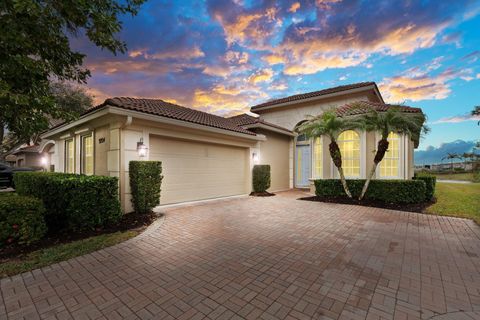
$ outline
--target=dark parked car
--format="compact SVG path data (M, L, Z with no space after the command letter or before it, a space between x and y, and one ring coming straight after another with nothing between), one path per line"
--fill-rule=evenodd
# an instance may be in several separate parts
M25 167L13 167L9 165L4 163L0 163L0 188L4 188L13 187L13 175L15 172L24 171L36 171L36 169L29 168Z

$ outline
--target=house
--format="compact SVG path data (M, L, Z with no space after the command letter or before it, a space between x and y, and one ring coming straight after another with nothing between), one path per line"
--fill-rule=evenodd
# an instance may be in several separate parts
M263 103L252 107L251 113L226 118L173 104L157 99L112 98L99 105L88 110L76 121L58 125L42 135L45 142L42 147L55 150L49 156L49 165L54 165L55 171L88 174L115 176L119 178L122 209L126 212L132 211L129 182L128 163L132 160L162 160L164 179L162 183L161 205L247 194L251 191L251 169L254 164L271 164L271 192L295 188L311 188L313 179L336 178L338 174L329 157L327 137L312 139L294 133L295 128L304 121L307 115L317 115L334 107L340 115L362 112L357 107L354 112L351 103L361 101L365 107L387 110L391 106L384 103L376 84L372 82L365 82L296 95ZM343 157L345 173L348 178L364 178L372 163L378 135L373 132L346 131L338 139ZM413 151L416 144L408 137L396 134L390 134L390 148L378 171L377 178L410 179L413 175ZM422 112L416 108L403 107L404 112Z

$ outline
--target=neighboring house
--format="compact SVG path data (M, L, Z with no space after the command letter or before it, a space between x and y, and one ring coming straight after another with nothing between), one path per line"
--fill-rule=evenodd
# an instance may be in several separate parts
M22 145L7 153L5 157L5 161L11 165L15 167L22 167L43 168L48 171L55 171L54 163L52 161L52 156L54 152L54 141L42 140L39 144L31 145Z
M86 111L78 120L56 126L41 136L54 148L51 158L55 171L114 176L119 177L122 208L125 212L131 211L128 165L131 160L162 160L163 174L161 204L167 204L247 194L251 191L251 169L254 164L271 164L272 178L270 191L279 191L295 187L310 188L314 179L337 178L337 173L329 157L328 148L329 140L325 137L313 140L294 133L295 128L304 121L307 115L317 115L328 109L337 108L337 113L344 115L352 112L351 102L363 101L366 106L386 111L390 106L385 104L375 83L366 82L308 93L270 101L250 108L255 115L247 114L226 118L154 99L114 98L108 99L102 104ZM350 178L364 178L372 163L378 135L372 132L347 131L341 134L338 140L343 154L345 173ZM390 151L382 162L377 177L382 178L409 179L413 176L413 156L414 144L408 137L392 134L390 138ZM421 112L421 109L404 107L404 112ZM146 154L140 156L147 149Z
M54 153L54 146L55 142L52 140L42 140L35 136L29 143L21 143L5 154L5 162L14 167L23 167L42 168L46 171L55 171L55 165L52 160L52 157ZM65 122L59 119L51 119L49 122L49 127L53 128Z

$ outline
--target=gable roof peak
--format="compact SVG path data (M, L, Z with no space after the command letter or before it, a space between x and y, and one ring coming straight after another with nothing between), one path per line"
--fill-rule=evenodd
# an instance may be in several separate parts
M290 103L323 96L336 93L373 86L377 93L380 95L378 88L375 82L360 82L356 83L338 86L310 92L298 94L293 95L277 99L270 100L260 104L251 107L251 112L260 110L264 108L278 106L286 103ZM379 99L382 99L381 95Z

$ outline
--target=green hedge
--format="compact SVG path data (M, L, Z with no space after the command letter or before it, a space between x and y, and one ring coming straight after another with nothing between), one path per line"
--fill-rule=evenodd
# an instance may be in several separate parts
M14 243L25 244L30 244L39 240L43 237L47 230L44 218L45 209L41 200L30 197L13 195L2 195L0 198L0 248L5 245Z
M270 188L271 181L270 166L271 165L254 165L252 175L253 175L252 180L253 187L253 191L258 193L262 192L266 192L267 189Z
M432 200L433 197L435 193L436 181L436 176L426 173L416 173L414 177L415 180L420 180L424 181L426 185L425 200L428 201Z
M372 180L365 196L365 199L375 200L390 203L417 203L425 201L426 186L424 181L418 180ZM326 179L324 180L315 180L314 182L317 196L327 198L342 197L346 197L345 192L339 179ZM358 198L365 182L364 178L356 180L346 180L351 193L354 198Z
M117 177L91 176L61 173L33 172L19 172L14 175L16 191L19 195L33 196L42 200L46 210L46 220L49 231L54 232L64 229L69 230L81 230L101 227L119 220L121 216L118 188L118 181Z
M135 212L142 213L150 212L155 206L159 205L160 201L161 182L163 178L162 174L162 163L159 161L129 161L129 167L130 185L132 198L132 202Z

